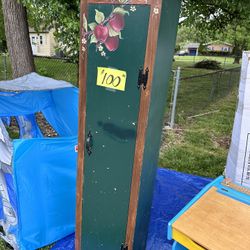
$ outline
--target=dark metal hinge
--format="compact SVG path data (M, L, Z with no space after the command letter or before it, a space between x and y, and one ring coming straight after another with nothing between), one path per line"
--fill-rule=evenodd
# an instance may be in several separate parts
M145 90L147 86L148 78L149 70L147 67L144 73L143 67L142 69L141 67L139 70L138 81L138 90L142 85L144 90Z
M128 250L128 245L123 243L121 246L121 250Z

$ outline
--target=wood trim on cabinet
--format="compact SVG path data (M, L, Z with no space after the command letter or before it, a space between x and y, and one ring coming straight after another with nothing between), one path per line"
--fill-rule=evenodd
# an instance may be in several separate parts
M87 51L83 54L82 45L80 42L79 65L79 120L78 131L79 129L78 136L78 158L77 179L77 183L76 206L76 222L75 245L75 249L80 250L82 242L81 243L82 235L82 204L84 177L84 158L85 136L85 132L86 110L86 92L87 70ZM81 0L80 7L81 12L80 17L80 36L82 41L84 29L83 28L83 12L87 16L87 0Z
M134 236L136 224L136 217L137 213L138 203L140 188L140 181L142 169L143 159L145 144L146 131L148 123L149 107L150 109L151 91L152 85L154 72L154 68L156 56L158 35L159 31L161 13L162 5L162 0L155 0L151 7L148 36L146 50L144 69L149 68L149 76L146 90L141 89L141 95L139 116L138 120L137 135L135 151L133 170L131 186L130 202L129 206L128 221L126 233L126 243L128 246L128 250L132 250L133 248Z

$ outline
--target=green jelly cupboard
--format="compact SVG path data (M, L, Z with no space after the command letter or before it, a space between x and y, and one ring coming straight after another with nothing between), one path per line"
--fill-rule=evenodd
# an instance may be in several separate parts
M76 229L76 250L103 250L138 250L146 248L147 230L150 217L150 211L157 165L163 120L164 110L166 106L167 84L170 76L181 0L82 0L81 5L81 40L79 77L80 97L77 194Z

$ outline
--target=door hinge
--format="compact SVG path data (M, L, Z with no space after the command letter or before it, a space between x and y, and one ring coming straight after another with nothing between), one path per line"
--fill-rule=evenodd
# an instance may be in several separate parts
M145 90L147 86L148 78L149 70L147 67L144 73L143 67L142 69L141 67L139 70L138 81L138 88L139 90L142 85L144 90Z
M123 243L121 246L121 250L128 250L128 245Z

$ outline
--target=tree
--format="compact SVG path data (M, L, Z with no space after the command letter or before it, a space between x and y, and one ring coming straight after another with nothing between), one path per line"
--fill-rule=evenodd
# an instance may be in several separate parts
M35 71L35 67L34 62L29 36L27 17L26 9L22 5L15 0L2 0L3 14L4 18L5 30L6 37L8 50L10 57L12 69L12 73L14 78L22 76L31 72Z
M247 35L248 36L250 29L250 22L249 18L250 14L250 0L212 0L208 1L204 0L183 0L182 7L182 11L183 25L195 25L197 29L201 30L208 30L212 33L216 34L220 33L231 40L234 46L234 50L233 53L235 57L235 62L238 64L242 50L247 49L249 46ZM227 31L232 30L230 37ZM242 39L244 37L247 39Z
M249 23L249 25L246 25L246 23L241 24L243 25L239 25L229 24L226 28L226 32L223 33L217 36L221 40L223 39L228 41L229 42L234 45L233 53L235 58L235 63L239 63L240 59L242 55L242 51L244 50L248 50L250 47L250 35L248 35L250 31Z
M58 49L62 51L66 56L74 61L78 61L79 43L79 34L80 26L79 21L80 17L79 0L73 0L69 1L65 0L46 0L48 1L40 0L21 0L24 5L26 6L28 11L30 24L38 31L44 27L49 28L55 28L55 32L54 34L57 40L58 44Z
M176 46L182 48L189 42L196 42L202 44L206 43L210 38L211 37L208 32L203 32L198 29L193 25L188 26L182 25L181 24L178 30L177 37Z

